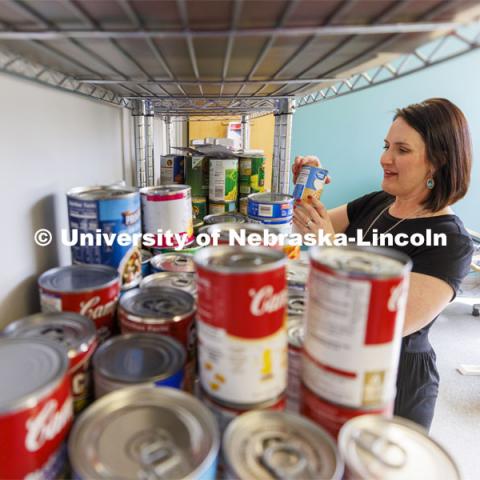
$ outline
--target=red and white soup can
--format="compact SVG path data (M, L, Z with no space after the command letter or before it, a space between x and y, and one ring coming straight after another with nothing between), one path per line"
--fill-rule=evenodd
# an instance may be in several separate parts
M112 267L101 265L74 265L50 269L41 275L38 280L40 295L40 300L42 312L72 312L87 316L94 321L100 342L104 340L113 334L115 327L115 316L117 303L120 292L120 279L118 271Z
M35 338L2 338L0 345L0 479L16 479L23 478L49 480L58 478L66 470L66 438L73 420L72 401L68 371L69 362L64 347L49 339Z
M408 257L392 249L351 247L320 247L309 251L311 265L307 289L305 351L302 378L309 389L328 401L355 408L369 408L388 404L394 397L408 289L408 275L412 264Z
M196 253L194 258L197 269L198 310L197 321L199 344L199 363L200 381L204 390L215 399L247 406L276 398L285 391L287 378L287 349L286 310L287 296L285 267L286 259L281 252L262 247L255 248L219 246L206 248Z

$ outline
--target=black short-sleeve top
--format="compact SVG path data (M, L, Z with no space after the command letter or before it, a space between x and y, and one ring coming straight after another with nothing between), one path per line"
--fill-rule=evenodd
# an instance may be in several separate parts
M463 279L469 272L473 251L473 243L461 220L455 214L448 214L433 217L406 219L394 226L400 220L388 214L388 208L374 221L377 216L389 205L394 202L394 197L383 191L368 194L347 204L347 212L349 224L345 232L349 238L359 235L358 230L362 230L365 241L372 241L374 234L381 234L393 227L389 232L393 235L398 234L407 234L409 239L416 232L432 239L435 234L446 234L446 246L428 246L424 245L416 246L408 243L404 246L391 246L408 255L413 263L412 272L428 275L441 279L450 285L453 290L452 301ZM433 319L431 323L412 336L427 335Z

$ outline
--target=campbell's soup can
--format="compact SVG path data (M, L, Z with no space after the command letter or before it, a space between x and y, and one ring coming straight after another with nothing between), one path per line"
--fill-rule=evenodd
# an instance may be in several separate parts
M153 187L147 187L140 189L142 209L143 229L144 234L149 234L152 238L154 248L180 247L182 241L185 246L190 244L194 241L193 226L191 191L190 187L185 185L164 185Z
M323 429L299 415L287 412L264 410L256 410L239 416L230 422L223 436L222 451L227 473L223 478L232 478L244 480L262 479L269 480L280 479L317 480L341 480L344 470L344 464L333 438Z
M330 401L350 407L365 408L385 405L394 399L408 287L408 275L412 264L408 257L392 249L368 248L351 246L318 248L310 250L311 267L308 283L306 314L305 357L302 378L306 385L318 395Z
M120 281L118 272L111 267L100 265L75 265L71 266L59 267L48 270L39 277L38 282L40 294L40 300L42 312L72 312L87 316L94 321L100 341L104 340L113 334L115 329L115 315L117 303L120 293Z
M215 399L225 402L231 402L247 406L276 398L286 389L287 373L287 337L285 317L287 296L285 272L285 259L283 253L263 247L252 248L246 247L215 246L205 248L195 254L198 298L197 324L199 343L199 369L202 388Z
M288 339L288 381L286 394L287 400L287 410L298 414L300 406L300 391L302 368L302 352L304 336L303 316L289 314L287 327Z
M171 337L158 335L151 333L135 333L115 336L101 345L95 354L93 360L95 395L97 399L106 394L118 389L138 385L167 386L182 389L184 380L184 368L186 360L186 352L184 347L176 340Z
M141 279L142 262L140 250L141 220L140 195L136 189L120 186L92 186L71 189L67 194L68 212L71 241L77 240L71 248L73 264L101 264L110 266L118 270L123 288L131 288L139 284ZM88 244L80 245L81 235L86 235L99 240L97 244L93 245ZM111 243L99 236L108 234L114 236ZM120 242L118 238L119 234L125 236Z
M68 450L74 478L87 479L111 478L120 479L172 479L215 480L220 443L220 435L213 415L199 400L183 391L167 387L154 387L142 386L125 388L108 394L96 401L80 418L76 423L69 438Z
M0 478L5 479L34 478L53 480L64 474L67 462L65 443L72 423L73 413L68 370L69 362L64 348L53 340L44 338L1 338L0 346Z
M180 342L187 351L187 359L185 367L185 389L192 392L196 366L196 334L195 315L196 309L194 296L186 291L176 288L164 286L141 288L127 293L120 299L118 313L121 332L126 333L147 332L171 336Z
M88 404L93 396L93 392L90 371L91 359L98 343L95 325L92 320L83 315L69 312L51 312L49 313L39 313L14 321L7 326L2 333L7 336L21 338L43 338L52 339L63 347L68 355L69 363L68 373L71 379L71 389L75 414L80 413Z
M140 285L140 288L158 287L174 287L186 291L196 297L197 293L195 277L193 273L185 272L168 272L164 271L151 274L143 279Z
M391 417L393 413L394 400L385 405L373 408L349 408L329 401L320 397L301 382L299 396L299 409L300 413L322 427L327 431L336 439L340 430L345 423L351 419L363 415L381 415Z

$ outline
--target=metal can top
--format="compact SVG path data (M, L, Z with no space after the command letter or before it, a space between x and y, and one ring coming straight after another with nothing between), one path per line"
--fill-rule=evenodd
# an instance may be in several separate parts
M195 307L195 301L193 296L187 292L177 288L167 287L152 287L150 288L135 289L125 293L120 299L120 308L132 315L140 318L148 323L150 319L153 323L164 322L180 321L193 314Z
M108 340L99 347L93 357L93 366L96 374L113 381L128 384L134 384L159 381L174 375L183 368L186 360L186 352L182 345L171 337L148 333L137 333L116 336Z
M162 185L156 186L144 187L139 190L142 195L161 195L166 196L175 195L181 192L190 191L191 187L187 185L179 184L172 184L168 185Z
M288 290L288 302L287 300L288 315L297 315L301 316L305 313L306 300L304 291L297 288L290 287Z
M42 338L0 338L0 413L10 413L35 405L43 398L51 392L61 383L67 371L69 363L65 350L62 346L50 339Z
M150 261L153 256L152 252L151 252L148 250L142 249L140 250L141 254L141 258L142 264L150 262Z
M215 224L207 225L201 229L199 233L205 233L211 236L218 233L219 237L219 241L224 242L228 242L230 238L230 231L244 232L246 237L252 233L259 234L263 236L266 229L267 231L269 230L260 224L246 223L217 223Z
M228 223L235 224L241 224L246 223L246 217L239 213L233 212L228 213L210 214L204 217L204 221L205 225L222 224Z
M154 269L164 271L174 272L178 272L195 273L195 267L193 259L193 255L189 253L168 252L156 255L151 259L151 264Z
M462 478L458 468L451 456L434 440L428 436L425 430L412 422L398 417L392 419L377 415L362 415L347 422L340 431L338 442L340 452L345 460L346 465L355 478L365 479L378 478L386 480L417 478L425 478L453 480Z
M227 428L224 435L222 445L224 457L235 478L263 480L280 479L302 480L333 479L340 479L343 473L343 463L338 454L334 440L321 428L305 418L295 414L282 412L257 410L246 413L234 419Z
M253 193L248 196L249 201L260 203L269 204L278 204L289 203L287 202L293 203L293 196L287 194L267 192L261 192L259 193Z
M361 247L352 245L337 247L334 246L313 248L309 250L311 260L324 266L338 273L349 277L388 278L392 278L404 275L411 269L411 261L407 255L393 249L374 247Z
M288 317L287 326L287 330L288 344L293 347L299 348L303 347L305 333L305 329L303 321L303 317L299 316Z
M40 313L25 317L11 323L4 329L3 334L12 337L37 337L49 338L62 345L67 350L69 359L75 358L79 354L88 351L97 338L97 334L95 324L90 318L76 313L68 312L50 312L48 313Z
M152 287L174 287L188 292L195 296L196 292L196 285L195 278L193 273L177 272L159 272L147 276L143 279L140 285L141 288Z
M286 262L283 252L265 247L248 247L226 246L214 246L207 247L199 251L194 255L194 259L197 266L209 270L218 272L231 274L252 272L253 273L260 273L278 268L284 266Z
M308 277L309 270L309 266L308 262L303 262L301 258L297 260L287 260L287 282L290 287L294 287L302 289L305 289Z
M122 186L109 185L94 185L96 186L78 187L70 189L67 193L67 197L78 200L103 200L115 198L125 198L138 196L138 191L134 188Z
M62 293L63 292L74 292L76 293L89 291L107 287L120 283L119 272L112 267L104 265L96 265L90 264L88 265L74 265L54 268L45 272L39 277L38 282L40 287L50 291Z
M212 413L193 396L173 388L141 386L121 389L105 395L88 408L75 424L71 433L68 446L69 456L75 475L81 478L106 478L139 479L156 478L161 479L210 478L209 474L217 458L220 443L218 427Z

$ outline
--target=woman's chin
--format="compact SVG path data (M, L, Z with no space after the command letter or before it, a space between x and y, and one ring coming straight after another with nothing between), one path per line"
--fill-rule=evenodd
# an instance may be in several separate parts
M383 191L391 195L396 195L395 189L388 180L389 179L384 179L381 184L381 187Z

